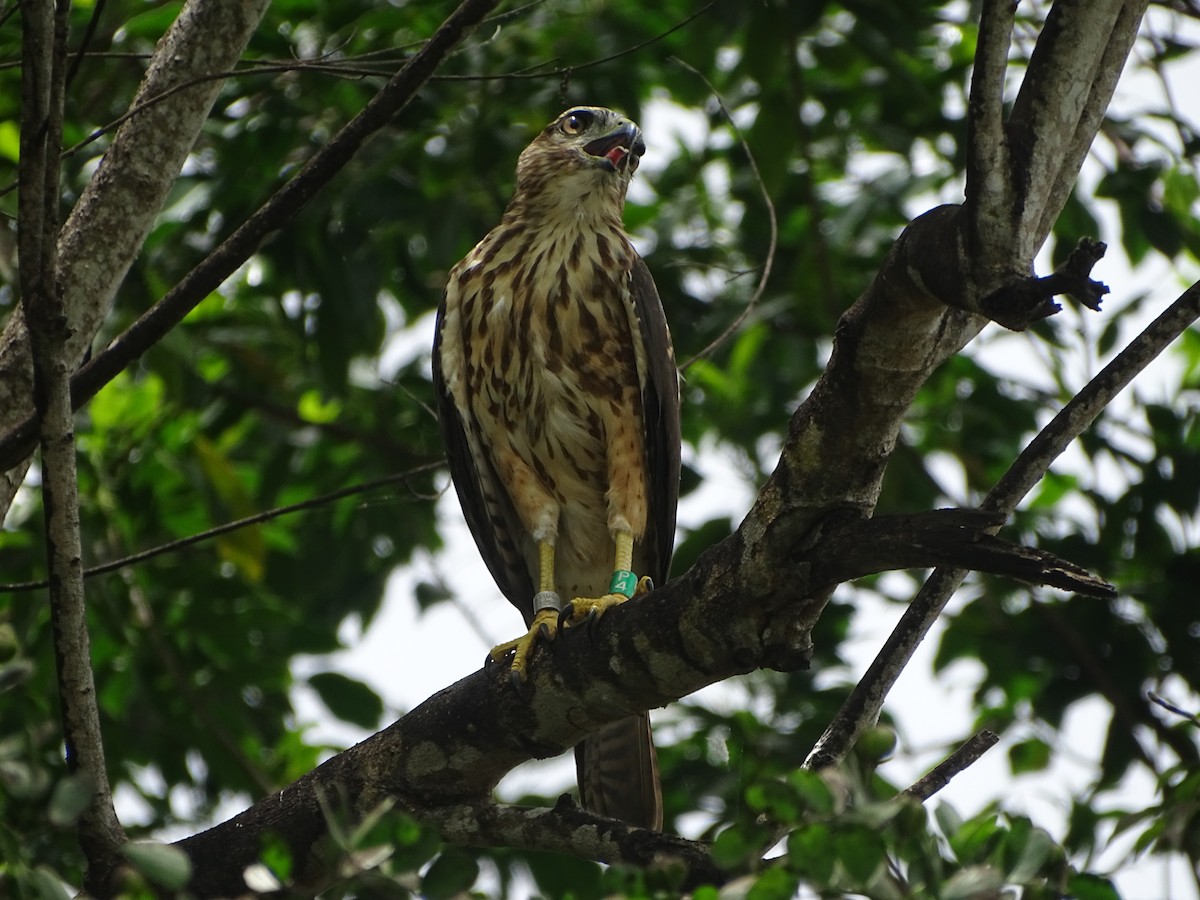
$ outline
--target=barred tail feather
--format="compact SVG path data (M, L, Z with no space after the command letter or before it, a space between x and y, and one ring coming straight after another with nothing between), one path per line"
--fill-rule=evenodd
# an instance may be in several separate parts
M587 738L575 747L577 775L583 807L594 813L618 819L640 827L661 831L663 817L661 791L657 759L647 713L614 722Z

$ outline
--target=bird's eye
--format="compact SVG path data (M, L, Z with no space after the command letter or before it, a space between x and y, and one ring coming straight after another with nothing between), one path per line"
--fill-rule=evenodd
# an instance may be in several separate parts
M564 118L561 124L561 130L568 135L576 135L583 131L588 125L590 117L583 113L572 113Z

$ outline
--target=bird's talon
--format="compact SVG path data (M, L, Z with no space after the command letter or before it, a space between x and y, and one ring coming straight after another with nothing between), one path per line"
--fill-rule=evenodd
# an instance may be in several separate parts
M647 575L640 578L635 589L633 597L640 597L653 591L655 586L652 578Z

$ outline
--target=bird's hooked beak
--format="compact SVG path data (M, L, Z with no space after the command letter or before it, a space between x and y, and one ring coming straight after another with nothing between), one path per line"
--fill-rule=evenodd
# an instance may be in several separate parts
M588 155L598 160L601 165L611 171L616 171L623 167L628 167L631 172L637 168L641 157L645 152L645 145L638 127L632 123L626 122L613 131L586 144L583 149Z

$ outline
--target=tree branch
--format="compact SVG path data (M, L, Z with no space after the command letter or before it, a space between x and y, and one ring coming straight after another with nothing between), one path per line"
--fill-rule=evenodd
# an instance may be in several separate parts
M1090 425L1121 390L1200 316L1200 281L1188 289L1081 390L1030 443L984 499L981 508L1008 516L1067 446ZM806 768L819 769L839 763L864 729L876 723L885 698L915 650L966 575L966 570L941 568L932 573L905 612L885 644L804 763Z
M907 564L920 566L946 553L960 562L970 550L970 540L954 548L900 550L905 532L936 533L939 519L979 535L993 518L962 511L938 511L885 523L844 520L809 542L781 556L775 568L790 587L763 594L747 593L741 537L736 534L707 551L688 573L646 596L611 611L590 628L571 628L536 650L526 691L513 691L505 666L488 666L435 695L395 723L230 820L178 844L191 858L195 875L188 890L198 896L229 895L243 891L242 872L259 858L262 836L271 831L289 844L295 870L316 884L326 875L320 849L327 836L322 804L336 800L335 815L356 822L387 801L421 821L450 805L486 807L489 794L505 772L528 759L556 756L604 724L640 710L662 706L713 682L758 668L771 660L771 634L791 607L813 607L828 586L814 582L825 559L856 540L863 549L856 564L865 571L877 571L899 555ZM629 832L631 845L623 846L617 832L606 832L602 837L631 854L641 832ZM490 826L459 823L457 834L467 834ZM871 546L887 547L872 563Z
M1005 140L1003 116L1004 87L1016 4L1011 0L986 0L983 4L967 111L967 141L965 199L969 211L968 252L972 259L981 260L987 259L988 237L1004 229L1015 201L1012 185L1004 175L1010 168L1008 145Z
M140 248L221 87L221 81L205 82L123 125L72 211L58 239L59 288L72 331L65 348L74 366L81 360L109 310L116 291ZM239 0L234 3L187 3L161 42L135 99L136 104L196 75L227 70L235 63L266 7L268 0ZM32 369L23 314L13 313L0 336L0 432L23 423L21 452L9 451L0 469L14 467L32 448L36 430L32 424Z
M1135 39L1148 0L1057 0L1050 10L1027 69L1007 128L1010 145L1018 151L1012 156L1009 177L1015 180L1020 202L1013 249L1021 259L1031 260L1046 238L1074 184L1083 161L1092 144Z
M59 287L56 245L59 180L58 149L61 144L68 5L64 0L55 5L29 0L22 4L23 49L18 216L18 244L22 311L29 324L32 370L32 399L35 405L42 455L45 534L58 689L68 770L89 785L91 798L79 819L79 840L88 863L88 880L108 877L124 835L116 816L106 770L92 670L81 566L81 546L73 423L69 384L74 361L67 344L73 333Z
M233 531L271 520L278 517L327 505L345 497L364 493L386 486L411 482L418 475L430 473L442 469L444 462L421 465L400 473L396 473L340 489L288 505L271 509L222 524L206 530L88 568L81 573L85 579L115 571L167 553L175 552ZM50 586L49 580L0 584L0 593L13 593L37 590Z
M492 847L561 853L608 864L621 863L646 868L654 866L679 866L684 872L681 889L690 890L702 884L721 885L730 877L714 863L709 842L688 840L678 836L634 827L618 820L597 816L579 807L569 795L564 794L553 809L487 804L482 806L462 805L433 809L422 814L421 822L436 829L446 842L463 846Z
M948 785L952 779L977 761L985 753L999 741L999 737L988 729L979 732L953 752L949 757L904 791L902 794L916 799L923 803L936 793Z
M264 239L295 216L305 204L351 160L369 136L387 124L408 102L440 64L448 52L499 0L463 0L416 55L371 99L366 106L311 157L300 170L165 295L104 350L83 367L72 381L72 398L76 409L92 398L98 390L166 334L257 250ZM28 452L33 433L31 419L24 420L0 437L0 470L15 464Z

